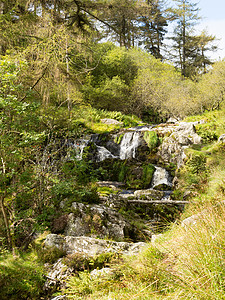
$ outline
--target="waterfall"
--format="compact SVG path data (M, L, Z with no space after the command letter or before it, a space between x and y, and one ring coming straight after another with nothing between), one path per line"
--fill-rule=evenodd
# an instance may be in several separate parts
M71 148L75 149L76 155L76 159L78 160L82 160L83 155L83 151L84 149L88 144L89 140L85 139L82 139L78 140L74 141L76 142L71 142L71 140L68 144L68 146L73 147Z
M126 132L123 137L120 146L120 159L122 160L130 158L135 158L136 152L137 147L138 147L140 142L139 139L139 133L137 132Z
M108 158L116 158L111 152L104 147L100 146L97 146L97 161L99 162L104 160Z
M159 167L155 166L155 171L153 175L151 186L154 189L159 189L163 188L166 189L170 189L172 186L171 177L166 169Z

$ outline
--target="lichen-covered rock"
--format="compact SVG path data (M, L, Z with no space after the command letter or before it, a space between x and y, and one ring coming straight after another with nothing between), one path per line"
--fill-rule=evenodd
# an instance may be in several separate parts
M104 267L106 268L98 269L94 269L94 270L90 272L90 277L91 279L108 278L113 277L113 276L115 273L113 269L112 268Z
M73 212L69 214L68 219L67 225L64 232L65 235L74 236L80 236L87 235L95 237L105 238L105 237L122 240L126 237L134 236L134 230L128 221L126 221L120 213L113 209L104 205L86 205L82 203L73 202L71 209Z
M185 152L184 154L184 149L193 144L197 144L201 143L201 137L197 134L195 130L194 123L182 122L180 122L179 125L175 126L171 126L167 129L166 134L167 132L167 136L164 140L159 148L158 154L165 163L174 163L179 168L182 166L186 157Z
M162 191L151 189L147 189L145 190L136 190L134 193L134 198L142 199L155 200L161 200L164 196L164 192Z
M57 289L57 288L61 288L65 286L65 285L64 281L72 274L74 270L71 268L65 265L62 261L64 259L60 258L51 268L49 272L47 274L47 279L45 283L44 289L47 291L53 291Z
M131 254L135 254L140 253L138 252L147 244L143 242L134 243L122 242L118 242L106 240L99 239L88 237L60 236L56 234L49 234L46 238L44 244L47 247L56 247L65 250L67 254L77 253L86 254L89 258L103 253L114 253Z

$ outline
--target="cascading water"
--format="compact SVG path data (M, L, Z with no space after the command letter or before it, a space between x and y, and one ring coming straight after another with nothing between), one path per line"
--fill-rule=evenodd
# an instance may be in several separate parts
M99 162L104 160L108 158L116 158L111 152L104 147L100 146L97 146L97 161Z
M89 140L85 139L79 139L81 140L77 140L74 142L70 142L69 141L68 146L73 148L74 150L75 148L76 155L76 159L78 160L82 160L83 156L83 153L84 149L88 144Z
M151 186L151 188L156 189L161 187L165 187L166 189L170 189L172 187L172 183L170 174L169 173L166 169L156 166L155 167L155 171L153 175Z
M140 133L138 132L126 132L123 137L120 146L120 159L122 160L130 158L135 158L136 152L136 150L139 145L140 141L139 136L140 138Z

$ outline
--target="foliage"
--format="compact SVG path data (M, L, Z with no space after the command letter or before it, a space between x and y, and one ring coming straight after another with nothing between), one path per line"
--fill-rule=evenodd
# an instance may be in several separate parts
M196 132L201 136L203 144L209 143L218 139L217 133L215 132L216 126L216 124L211 123L209 124L200 124L196 126Z
M19 299L36 299L40 299L43 291L42 288L44 283L44 279L43 275L44 273L42 265L38 264L37 261L31 258L25 258L19 257L15 258L11 255L5 255L0 258L0 279L1 295L1 299Z
M152 151L158 146L159 140L156 132L152 131L146 131L144 134L144 138L146 142L147 143L150 150L151 151Z

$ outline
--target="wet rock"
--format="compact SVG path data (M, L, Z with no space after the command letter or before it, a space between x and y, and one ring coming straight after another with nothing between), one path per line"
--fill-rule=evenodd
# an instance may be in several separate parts
M161 200L164 196L164 192L162 191L151 189L147 189L145 190L136 190L134 193L134 198L142 199L155 200Z

